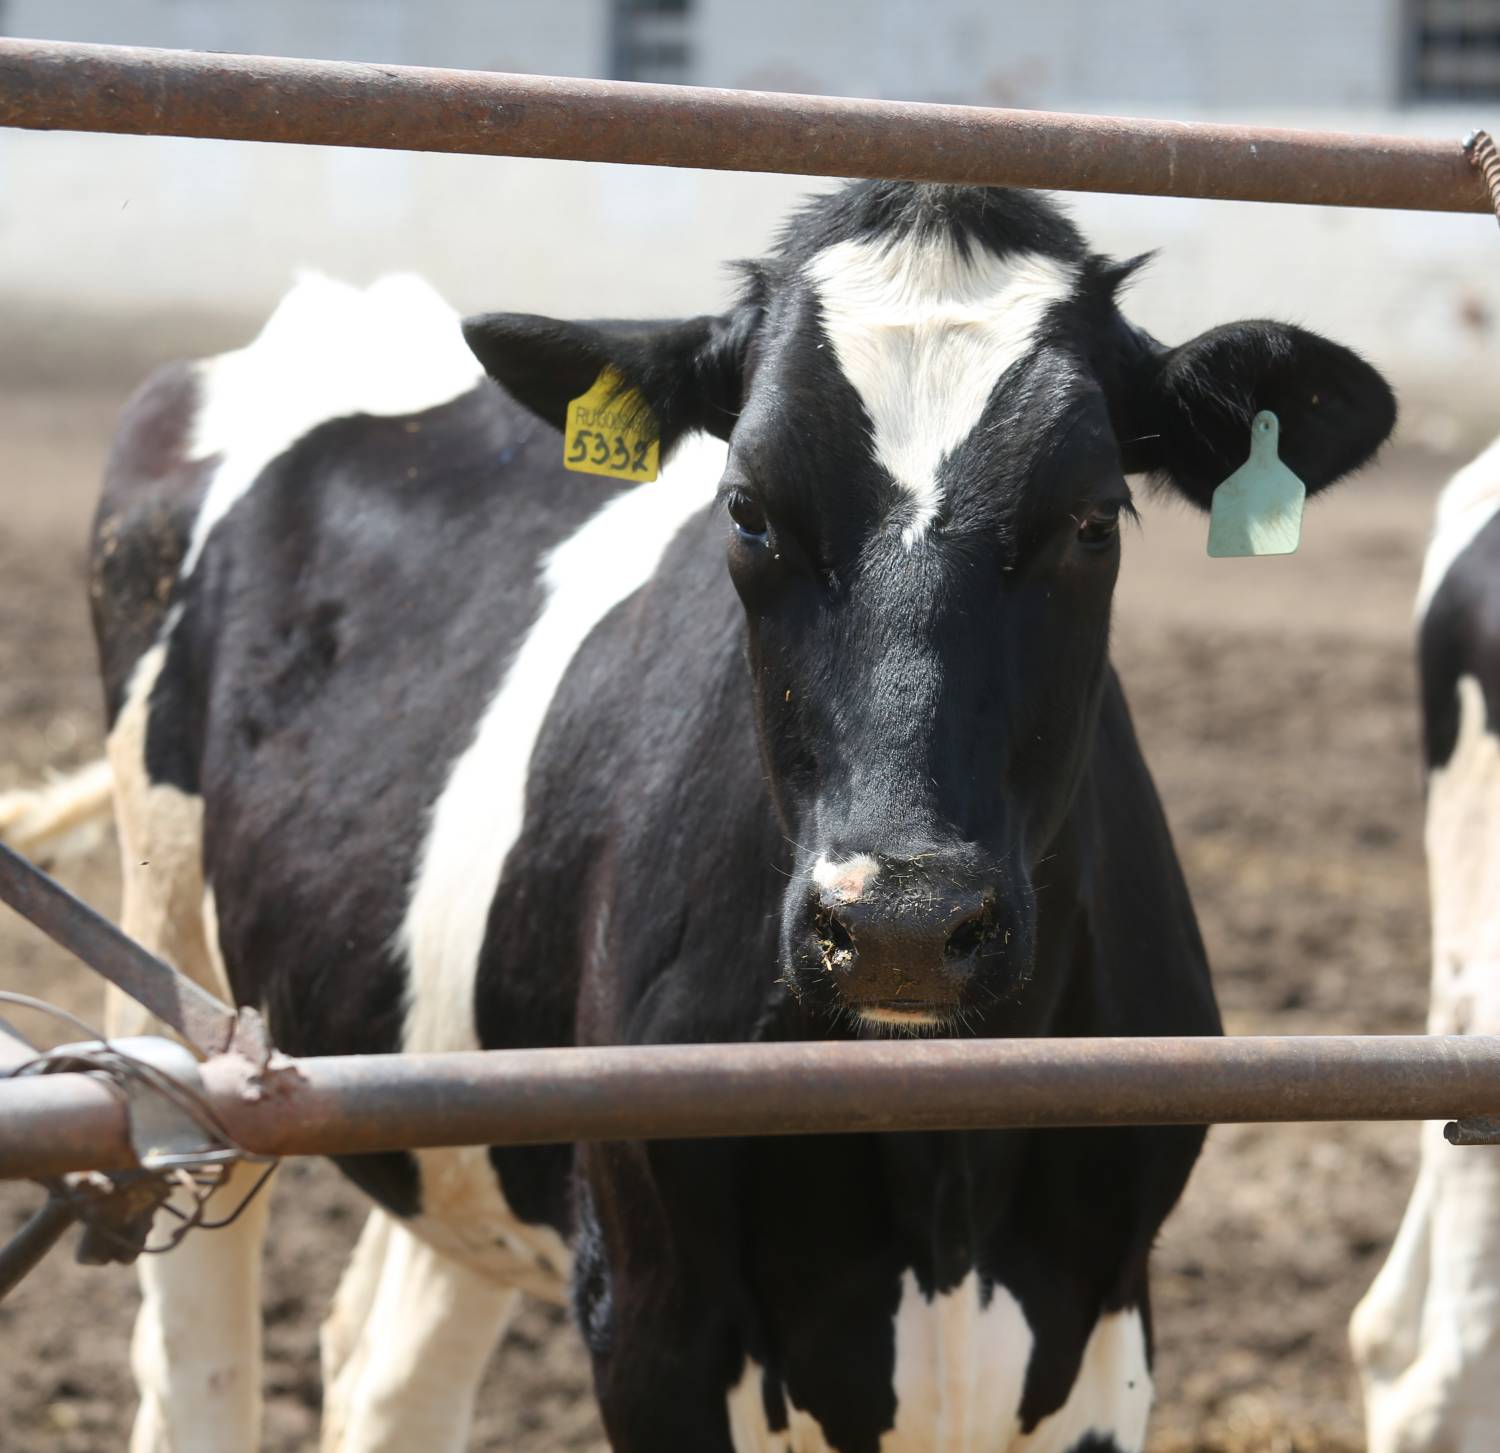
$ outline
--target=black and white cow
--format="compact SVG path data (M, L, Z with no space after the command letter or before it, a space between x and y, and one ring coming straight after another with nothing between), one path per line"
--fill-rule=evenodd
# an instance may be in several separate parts
M1014 191L857 183L806 205L723 317L577 324L502 313L459 323L421 283L302 284L245 351L159 373L128 408L96 523L93 579L130 932L238 1002L265 1005L277 1042L295 1054L948 1033L992 1035L1216 1034L1220 1027L1188 894L1107 653L1111 600L1135 472L1200 505L1245 456L1256 411L1279 414L1283 456L1314 490L1366 461L1392 428L1395 404L1381 376L1345 349L1296 328L1244 321L1167 349L1123 319L1115 295L1132 268L1097 257L1052 204ZM1062 1453L1141 1449L1151 1394L1147 1256L1201 1146L1198 1129L1169 1128L417 1152L345 1160L343 1170L378 1201L325 1327L326 1449L454 1449L463 1446L474 1390L520 1290L573 1297L611 1443L619 1450ZM256 1446L259 1204L242 1223L147 1264L134 1359L142 1396L136 1451ZM559 425L608 364L650 403L667 461L656 482L624 486L563 469Z
M1500 1034L1500 445L1499 441L1454 476L1442 493L1419 588L1416 610L1427 789L1425 827L1432 916L1432 971L1428 1032ZM1419 1176L1390 1256L1351 1320L1352 1343L1364 1386L1369 1453L1489 1453L1500 1435L1500 1148L1448 1146L1440 1121L1422 1127Z

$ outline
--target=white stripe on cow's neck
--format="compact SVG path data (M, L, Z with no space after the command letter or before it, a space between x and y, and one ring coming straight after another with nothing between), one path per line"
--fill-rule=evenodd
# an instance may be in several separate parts
M820 252L807 267L820 297L824 327L843 371L860 396L872 425L875 458L913 499L916 513L905 525L902 539L911 548L930 524L941 505L940 465L975 428L1000 377L1032 349L1037 329L1048 309L1074 291L1078 272L1072 264L1042 254L1026 253L999 257L974 240L965 252L952 236L919 239L843 241Z
M522 829L526 781L532 754L551 700L580 645L608 612L650 580L673 536L691 515L711 501L723 473L727 446L707 436L694 436L676 448L657 480L616 496L548 557L541 571L547 596L541 612L480 720L471 744L455 762L432 815L398 945L408 960L411 985L403 1044L408 1052L447 1051L478 1047L474 1019L474 981L491 905L507 857Z
M459 316L426 281L411 274L390 274L364 290L315 274L305 274L283 299L252 344L197 364L200 399L189 451L193 460L220 458L200 510L179 575L190 576L214 527L251 488L267 465L317 426L334 419L356 415L398 416L418 413L450 401L478 385L484 372L462 338Z

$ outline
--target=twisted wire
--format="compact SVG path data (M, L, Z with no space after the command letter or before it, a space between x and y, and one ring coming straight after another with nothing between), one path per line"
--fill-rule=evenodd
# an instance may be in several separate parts
M1500 222L1500 151L1490 133L1484 130L1474 130L1464 139L1464 151L1471 164L1479 170L1486 184L1498 222Z

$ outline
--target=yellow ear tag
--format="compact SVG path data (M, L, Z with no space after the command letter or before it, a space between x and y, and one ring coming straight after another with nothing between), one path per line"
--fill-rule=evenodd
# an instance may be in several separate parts
M1211 507L1207 554L1211 557L1232 557L1291 554L1298 549L1306 490L1301 480L1278 458L1279 420L1273 412L1262 411L1252 421L1249 459L1214 491Z
M659 466L659 442L655 418L638 391L629 387L615 369L607 365L587 392L569 403L566 415L563 463L569 470L635 482L647 482L657 478Z

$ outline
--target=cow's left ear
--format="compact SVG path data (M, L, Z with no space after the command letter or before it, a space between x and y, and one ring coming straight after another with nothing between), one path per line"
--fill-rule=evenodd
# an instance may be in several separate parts
M562 430L569 402L585 394L605 368L612 366L650 406L665 450L684 434L700 428L726 439L741 409L748 320L740 313L666 321L566 322L536 315L494 313L467 318L462 326L465 339L490 376L546 422Z
M1146 472L1174 487L1197 506L1209 508L1215 488L1247 460L1251 420L1266 409L1279 417L1279 454L1312 494L1367 462L1390 434L1397 416L1393 391L1379 372L1349 349L1301 328L1265 321L1244 321L1215 328L1176 348L1164 348L1151 341L1131 365L1122 452L1127 472Z

